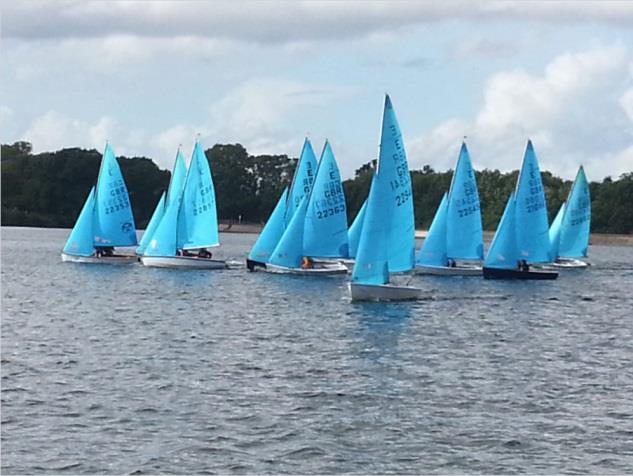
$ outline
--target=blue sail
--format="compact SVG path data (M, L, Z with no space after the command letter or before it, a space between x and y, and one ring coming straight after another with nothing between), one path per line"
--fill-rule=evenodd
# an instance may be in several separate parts
M267 222L250 252L248 259L262 263L268 262L272 254L285 230L284 217L285 215L288 191L287 187L281 195L276 205Z
M186 179L178 219L177 248L190 249L209 247L219 245L219 239L216 207L214 186L208 161L200 143L196 142Z
M410 176L400 130L390 98L386 95L384 109L378 165L373 177L362 227L362 231L352 275L352 281L362 284L386 284L389 280L389 273L413 269L415 256L415 234Z
M95 204L95 187L92 187L82 209L62 251L67 254L82 256L91 256L95 251L93 244L93 231L92 226L93 212Z
M415 262L415 233L412 188L406 153L401 132L390 98L386 94L381 137L380 153L377 171L378 176L387 183L383 197L385 201L382 205L391 210L391 223L388 229L389 233L389 246L388 250L389 264L389 272L401 272L413 269Z
M352 224L349 229L348 233L349 253L349 258L355 258L356 256L362 230L363 222L366 211L367 203L366 199L361 208L357 214Z
M320 257L348 257L348 233L346 203L339 170L329 142L326 141L317 170L316 176L309 196L304 226L304 236L303 247L305 256Z
M459 157L453 177L449 193L448 202L446 233L446 250L447 256L456 259L468 259L479 260L483 259L483 233L478 190L475 176L467 148L465 143L462 143Z
M270 257L269 264L291 268L299 268L304 257L303 244L304 224L308 201L308 197L306 195L302 200L298 208L295 212L290 222Z
M566 202L563 202L554 220L551 225L549 230L550 248L550 253L553 260L559 256L559 249L561 226L562 222L565 211Z
M558 256L570 258L586 257L589 243L591 212L591 204L589 187L582 165L578 172L568 198L565 213L561 226L561 232Z
M515 213L517 248L521 259L534 263L551 261L550 252L549 228L546 203L539 165L530 140L528 142L524 157L522 168L520 172L515 194L516 208Z
M154 231L144 252L144 256L175 256L177 248L177 230L179 211L180 207L178 202L176 201L166 206L165 211L155 231Z
M96 189L96 203L93 218L93 238L95 246L137 246L137 239L134 219L126 185L114 154L109 144L106 144L100 168Z
M166 202L167 204L171 204L176 200L180 200L182 196L182 193L185 183L187 172L185 161L180 149L178 149L170 180Z
M143 255L151 239L153 234L157 228L162 218L165 211L165 206L166 196L165 192L163 192L152 215L139 244L136 250L136 254Z
M510 269L516 268L519 260L516 244L516 237L515 215L516 203L514 191L509 198L484 262L484 266L493 268Z
M285 222L287 227L295 211L299 206L303 197L309 195L315 177L317 166L317 160L310 141L306 137L299 160L297 164L288 195L288 201L286 209Z
M448 261L447 250L447 242L446 238L447 230L447 221L449 205L448 193L445 193L437 210L427 235L422 245L416 260L417 264L435 266L446 266Z
M367 206L363 222L361 235L352 272L352 281L361 284L368 284L381 285L389 282L388 250L389 244L389 229L391 225L391 216L392 208L388 200L390 192L389 178L385 175L379 177L378 173L374 173L368 198L366 202Z

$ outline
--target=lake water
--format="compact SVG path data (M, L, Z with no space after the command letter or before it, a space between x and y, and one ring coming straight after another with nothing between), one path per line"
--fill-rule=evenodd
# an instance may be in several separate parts
M1 469L3 474L310 473L584 473L617 474L633 472L633 248L590 247L591 269L565 272L554 282L501 282L470 278L414 278L410 281L432 292L433 299L410 304L350 304L345 277L311 278L253 273L244 270L184 271L61 263L60 252L69 230L2 228L2 384ZM254 235L222 234L223 246L213 255L242 260L255 239Z

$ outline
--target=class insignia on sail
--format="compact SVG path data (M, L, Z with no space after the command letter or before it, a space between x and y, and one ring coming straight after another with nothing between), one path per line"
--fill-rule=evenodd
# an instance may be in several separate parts
M181 187L176 179L177 173L182 174L177 155L173 176L174 180L170 185L171 197L168 193L166 206L159 223L152 234L141 258L143 265L151 267L191 269L223 269L227 267L224 260L214 259L208 248L220 246L214 185L209 162L199 141L196 141L189 167Z
M137 246L135 223L126 184L123 177L118 163L110 144L106 144L100 167L96 185L91 190L72 230L62 252L62 260L71 262L120 264L133 263L138 260L135 256L117 253L114 247Z
M449 190L443 197L434 217L430 228L417 257L415 270L416 274L427 274L449 276L481 276L482 270L480 263L483 259L483 233L479 198L476 180L469 154L465 143L462 144L458 160Z
M522 280L557 279L558 273L554 271L532 269L530 265L536 263L546 263L551 261L548 219L546 203L539 166L531 141L528 141L516 188L509 198L484 263L483 274L485 279L518 279Z
M421 297L422 291L416 287L398 286L390 283L390 273L410 271L414 266L415 244L415 236L412 189L405 148L400 129L390 98L387 94L385 99L378 164L374 172L364 215L350 286L351 301L413 300Z

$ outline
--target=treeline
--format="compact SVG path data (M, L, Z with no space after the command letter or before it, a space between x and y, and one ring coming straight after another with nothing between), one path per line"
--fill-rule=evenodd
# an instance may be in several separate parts
M100 151L75 148L32 155L31 145L27 141L1 146L1 171L2 225L52 227L72 227L91 186L96 182L101 157ZM298 159L284 155L250 155L241 144L218 145L206 150L215 182L219 219L236 221L240 216L244 222L262 223L266 221L284 187L289 185ZM633 234L633 171L614 180L608 177L601 182L591 182L592 214L592 232ZM145 227L162 192L169 184L170 172L159 169L150 158L143 157L118 157L126 181L138 229ZM438 172L425 165L421 170L411 171L417 228L428 228L443 194L450 185L452 171ZM484 229L495 230L509 195L515 186L518 172L502 173L497 170L476 171ZM348 206L348 218L351 222L367 196L373 170L371 161L357 170L354 178L343 182ZM551 221L570 190L571 181L565 181L547 172L543 172L543 180Z

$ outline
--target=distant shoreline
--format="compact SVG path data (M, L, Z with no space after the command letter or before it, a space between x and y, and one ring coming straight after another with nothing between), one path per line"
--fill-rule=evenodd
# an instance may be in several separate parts
M594 233L590 235L590 245L615 246L633 246L633 235ZM235 223L231 224L221 222L219 225L219 232L224 233L253 234L259 234L263 227L263 225L251 223ZM494 231L484 231L484 241L488 243L493 239ZM415 235L417 239L424 239L427 234L427 230L416 230ZM2 228L43 228L41 227L29 227L7 226L2 226ZM63 228L54 228L61 230Z
M612 234L594 233L590 235L590 245L617 246L633 246L633 235ZM233 223L232 225L227 223L220 223L219 228L220 232L231 233L260 233L263 227L262 225L250 223ZM415 235L417 239L424 239L427 234L428 230L416 230ZM489 243L494 235L494 231L486 231L484 234L484 240Z

